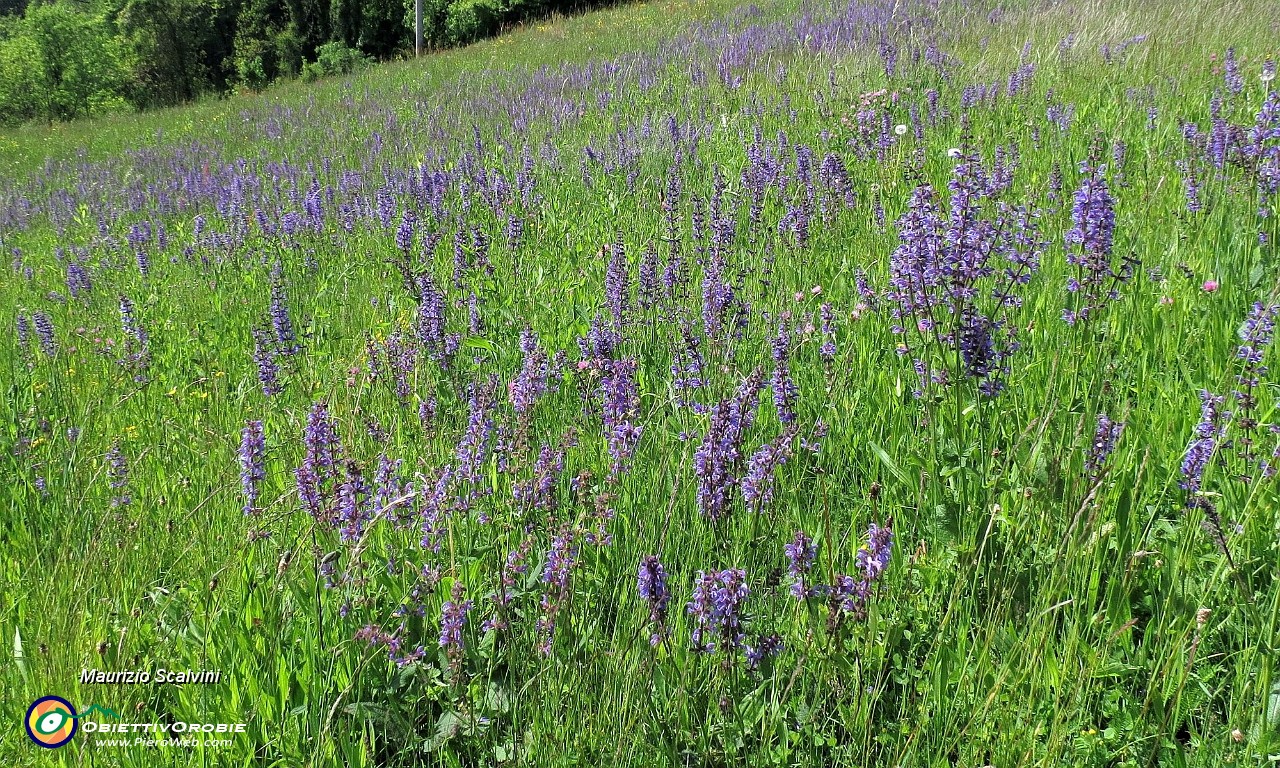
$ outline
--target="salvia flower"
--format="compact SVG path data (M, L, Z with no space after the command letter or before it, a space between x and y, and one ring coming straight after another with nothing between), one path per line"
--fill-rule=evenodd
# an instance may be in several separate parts
M444 650L452 672L456 676L460 673L465 651L465 644L463 632L467 623L469 613L473 607L473 601L463 600L465 588L461 581L454 581L451 593L451 599L444 602L441 611L441 630L438 644Z
M695 650L701 652L712 652L719 648L727 653L740 648L745 637L743 610L750 591L744 570L731 568L720 571L699 571L691 598L685 609L695 622L691 638Z
M119 307L122 329L126 341L124 347L125 357L120 361L124 366L135 374L135 380L145 381L145 371L150 362L150 350L148 334L138 320L135 304L126 296L120 295Z
M860 621L866 617L868 604L874 587L882 578L891 560L894 539L891 524L887 522L883 527L873 523L868 527L868 543L860 548L854 557L859 571L856 576L839 575L830 590L830 627L834 629L846 615Z
M793 539L783 548L788 561L788 573L792 581L790 589L792 595L798 600L803 600L815 594L815 590L807 584L808 575L816 561L817 553L817 544L801 530L797 530Z
M112 444L106 455L109 485L113 493L110 503L112 508L119 508L127 506L131 503L131 499L127 492L129 469L120 439L116 439Z
M41 350L46 357L54 357L58 350L58 345L56 340L53 321L47 313L37 310L33 315L33 321Z
M791 349L791 335L785 327L780 326L777 334L772 341L772 356L775 363L770 385L779 419L785 425L794 424L797 418L795 409L799 391L791 377L788 361Z
M354 543L360 540L364 532L365 526L374 513L369 504L370 491L358 464L353 461L347 461L343 478L337 489L337 521L340 539L345 543Z
M242 430L239 456L241 485L245 498L244 511L246 515L256 514L259 510L259 503L261 491L261 484L265 476L265 436L262 420L249 420Z
M1223 63L1224 67L1224 79L1226 88L1228 93L1234 96L1242 93L1244 89L1244 81L1239 69L1238 61L1236 57L1234 48L1228 48L1225 55Z
M31 321L25 313L18 313L16 321L16 332L18 345L24 358L30 356L31 352L31 340L32 328Z
M611 474L615 476L621 472L630 459L643 432L643 426L636 423L640 401L636 376L637 362L633 357L611 362L601 380L603 400L602 412L603 426L612 459Z
M707 432L694 455L694 469L697 480L697 500L702 513L713 520L721 519L729 512L744 456L745 435L753 423L763 383L763 374L757 370L742 383L734 397L718 402L710 410Z
M645 602L649 610L649 622L651 629L650 644L656 648L668 635L667 622L668 606L671 598L666 571L657 556L652 555L642 558L639 565L637 586L639 595Z
M1188 505L1194 505L1202 484L1204 474L1227 428L1232 414L1223 410L1226 399L1203 389L1200 393L1201 407L1201 417L1194 430L1192 439L1186 451L1180 468L1182 477L1179 485L1188 492Z
M513 483L513 498L523 507L549 513L556 511L558 501L556 491L557 482L565 467L565 450L553 450L549 444L543 443L533 469L533 478Z
M458 444L456 453L458 477L476 483L482 479L481 470L492 449L492 439L497 425L493 417L494 404L490 388L479 384L472 384L469 398L469 416L468 423Z
M818 351L825 365L829 365L833 362L837 352L834 329L834 312L830 303L823 303L819 309L819 313L821 324L822 343Z
M520 347L523 354L523 361L521 370L508 386L510 400L516 413L522 415L528 414L536 402L551 390L550 382L552 373L549 357L539 344L537 337L531 329L527 327L521 332Z
M269 313L272 328L279 353L287 356L297 354L301 349L298 343L282 279L277 277L272 280Z
M1237 387L1233 392L1236 408L1236 423L1241 433L1234 441L1247 466L1253 464L1253 448L1259 423L1257 418L1258 402L1257 392L1268 369L1264 364L1265 356L1274 339L1276 318L1280 305L1268 305L1256 301L1238 332L1241 343L1237 348L1236 356L1242 363L1236 378ZM1243 478L1248 482L1249 476L1244 474Z
M605 276L605 300L614 322L614 328L620 332L626 322L629 311L629 269L627 259L623 245L620 239L615 244L605 246L610 255Z
M1074 268L1073 276L1068 280L1067 291L1073 295L1072 306L1064 310L1063 319L1070 325L1087 321L1107 303L1119 297L1118 287L1132 276L1133 263L1126 258L1118 267L1112 260L1115 224L1115 203L1105 180L1105 167L1086 161L1081 164L1082 180L1075 194L1072 212L1072 227L1065 235L1068 266Z
M1124 423L1114 421L1105 413L1099 412L1093 438L1085 463L1085 469L1088 476L1096 479L1101 473L1106 461L1113 451L1124 428Z
M305 509L319 522L330 523L326 502L326 490L335 479L340 451L336 423L330 415L325 402L316 402L309 412L303 437L304 455L302 463L295 471L298 493Z
M765 662L781 653L784 647L783 637L776 633L771 633L762 636L752 644L744 645L744 654L750 670L758 670Z
M787 462L792 455L795 432L794 428L788 428L775 439L759 447L749 458L747 472L739 481L740 487L744 502L749 509L758 512L773 499L775 483L775 474L778 468Z
M280 373L278 360L279 356L276 343L269 329L261 327L256 327L251 330L254 346L252 355L257 368L257 374L263 393L269 397L279 393L282 387L279 377Z
M973 378L985 395L1000 393L1010 357L1019 348L1011 315L1021 304L1020 292L1039 267L1043 247L1034 213L1024 208L986 202L1005 187L975 157L963 152L950 180L949 216L941 216L935 191L926 183L914 189L907 212L898 220L900 244L891 256L888 298L892 303L893 332L903 337L898 354L910 357L920 382L914 393L919 397L931 387Z

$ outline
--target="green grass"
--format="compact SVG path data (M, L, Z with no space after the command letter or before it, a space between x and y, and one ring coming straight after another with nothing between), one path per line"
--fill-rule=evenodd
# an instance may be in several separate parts
M695 23L728 15L742 25L796 17L796 3L777 0L744 21L728 2L635 4L529 27L481 44L306 87L298 83L173 110L22 130L0 136L0 199L75 189L83 152L89 194L57 223L39 217L0 236L33 272L7 271L0 285L0 318L48 311L58 332L58 354L23 353L12 330L1 332L0 711L2 765L1061 765L1110 766L1262 764L1280 752L1280 684L1275 679L1279 507L1274 481L1237 482L1245 464L1223 448L1204 485L1228 527L1228 560L1177 482L1199 410L1198 390L1227 394L1235 387L1237 331L1254 301L1276 299L1276 228L1241 169L1202 170L1204 212L1188 215L1177 161L1195 157L1178 122L1207 124L1225 48L1241 56L1246 88L1222 114L1248 124L1262 103L1261 60L1278 56L1267 3L1067 2L939 10L938 45L961 61L948 83L905 51L932 39L926 28L894 29L903 70L889 83L873 45L841 53L767 52L737 90L695 80L682 62L668 62L648 90L625 86L603 107L587 89L580 119L559 132L543 117L517 135L499 109L539 66L630 58ZM712 128L676 169L684 188L680 233L695 278L682 310L699 326L701 272L690 248L689 195L711 195L714 167L724 168L728 200L746 199L740 176L754 129L844 156L859 204L813 226L809 245L798 250L775 229L798 191L770 192L759 238L749 239L743 207L730 262L755 318L740 340L706 344L709 401L727 397L754 368L771 373L770 342L783 311L802 325L792 361L802 436L829 425L820 453L801 450L778 471L776 497L758 514L740 507L715 523L699 514L692 457L707 419L677 405L671 370L680 327L663 309L636 313L621 350L638 361L642 435L628 471L614 484L598 411L584 412L576 340L603 309L604 245L620 234L633 266L650 243L666 256L661 207L671 158L665 115ZM138 215L104 204L163 176L176 155L199 177L241 157L259 178L284 160L304 185L323 157L380 187L384 169L415 169L434 153L469 147L477 125L495 166L513 178L528 142L542 203L526 211L523 243L509 249L499 219L474 193L468 221L490 233L493 273L469 269L465 292L453 286L452 222L428 268L449 295L448 328L465 337L454 366L419 359L407 404L367 375L367 342L409 328L417 308L390 264L395 230L336 224L288 243L252 228L240 246L183 253L192 240L194 211L162 215L172 241L143 278L124 239ZM1047 250L1015 316L1021 343L999 398L979 397L969 382L922 402L887 313L858 308L857 269L882 288L912 187L925 178L945 193L964 85L1006 81L1027 41L1037 70L1030 93L969 109L969 134L988 163L999 144L1019 148L1009 202L1040 205ZM308 409L325 399L349 455L371 475L383 450L426 479L453 460L468 417L465 382L500 376L498 419L525 438L505 470L489 461L476 510L448 518L437 553L421 547L422 531L379 521L356 548L304 512L294 482ZM1116 249L1142 265L1092 325L1067 327L1064 244L1077 172L1096 137L1128 147L1122 178L1110 177L1117 202ZM37 750L18 725L32 700L48 693L111 708L130 721L245 722L248 733L219 748L104 747L84 732L60 750ZM830 633L822 601L798 603L788 595L783 547L800 528L820 542L817 579L852 572L869 523L894 521L895 555L865 619ZM692 651L686 606L697 570L733 567L749 573L749 633L779 632L786 649L758 672ZM614 512L609 547L584 542L549 659L537 652L541 564L560 523L594 531L594 501L574 501L568 479L586 469ZM910 133L881 160L849 152L862 93L896 91L895 124L933 87L950 115L917 142ZM283 393L266 398L256 380L251 331L266 315L276 261L305 351L285 364ZM568 351L570 374L521 427L506 398L527 324L548 351ZM428 655L402 669L355 637L366 623L392 629L422 565L442 573L404 633ZM512 483L529 478L540 443L555 445L573 428L554 519L512 504ZM672 641L651 649L635 573L642 556L658 553L670 573ZM246 419L263 420L269 449L260 516L244 516L236 452ZM605 152L615 131L648 115L654 139L638 139L633 180L578 168L584 145ZM81 669L221 669L217 686L80 685ZM480 633L505 556L526 537L531 574L518 583L511 633ZM438 652L440 609L456 579L474 602L461 681ZM131 297L152 347L144 384L102 347L121 338L118 296ZM1099 411L1126 425L1098 483L1083 468ZM93 291L62 303L67 277L54 248L89 247ZM128 507L113 508L107 453L116 440L128 462ZM818 351L821 302L836 311L837 361L824 367ZM767 389L748 452L782 429ZM325 590L317 569L329 551L356 581ZM1049 95L1076 110L1065 133L1045 121ZM1097 50L1140 33L1150 37L1109 66ZM1064 206L1048 207L1045 192L1055 164L1065 173ZM483 332L467 331L468 292L482 300ZM440 404L432 426L419 423L416 404L434 396ZM1274 419L1273 384L1260 392L1260 419ZM541 159L544 141L561 154L557 168ZM369 418L387 432L385 447L369 435ZM1065 58L1056 47L1071 32L1077 44Z

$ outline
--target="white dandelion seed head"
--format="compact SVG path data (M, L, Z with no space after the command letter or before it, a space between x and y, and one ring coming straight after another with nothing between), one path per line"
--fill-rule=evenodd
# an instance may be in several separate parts
M898 124L895 128L895 133L899 136L906 135L908 128L905 124Z

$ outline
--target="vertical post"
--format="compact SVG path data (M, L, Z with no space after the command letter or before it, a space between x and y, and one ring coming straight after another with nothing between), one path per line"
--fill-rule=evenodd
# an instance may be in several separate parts
M415 0L415 57L421 57L423 46L423 0Z

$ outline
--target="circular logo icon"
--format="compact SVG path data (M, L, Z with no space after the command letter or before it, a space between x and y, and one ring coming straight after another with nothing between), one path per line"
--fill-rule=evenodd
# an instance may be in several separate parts
M37 745L47 748L59 748L70 741L77 729L76 710L68 701L56 696L45 696L35 701L28 710L25 721L27 734Z

